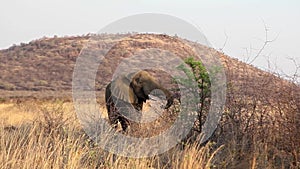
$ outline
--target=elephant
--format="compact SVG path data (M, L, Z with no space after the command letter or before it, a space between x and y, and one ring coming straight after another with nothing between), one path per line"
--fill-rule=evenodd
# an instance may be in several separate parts
M158 83L154 77L150 75L147 71L142 70L137 72L131 73L127 75L123 75L116 78L112 81L106 86L105 97L106 106L110 123L115 126L119 121L121 124L123 130L125 133L130 125L130 120L134 119L134 121L138 121L141 117L141 111L143 107L143 103L144 103L149 99L149 95L154 89L158 89L162 91L166 97L167 103L164 108L167 109L173 104L174 97L171 92Z

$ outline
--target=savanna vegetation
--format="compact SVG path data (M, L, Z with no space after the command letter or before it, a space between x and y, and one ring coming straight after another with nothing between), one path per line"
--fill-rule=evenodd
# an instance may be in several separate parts
M203 47L203 55L213 54L219 57L224 67L227 81L226 105L220 122L215 132L208 142L200 145L197 139L189 139L185 140L172 149L165 153L147 158L129 158L115 155L103 150L92 140L85 133L76 116L70 97L72 70L83 43L88 40L89 36L81 37L55 38L47 38L16 46L0 52L2 75L0 79L0 168L188 168L271 168L300 168L300 92L299 81L285 80L276 75L261 70L231 58L215 50ZM115 48L111 53L118 58L126 57L140 48L161 46L174 52L181 56L193 56L189 49L175 38L168 37L164 35L144 35L133 39L136 48L130 48L131 41L125 41ZM210 79L203 66L199 60L188 58L185 63L190 66L199 88L200 104L197 121L193 130L193 135L199 135L209 109L210 99ZM100 90L109 80L110 69L104 66L99 70L100 75L107 76L106 81L96 82L96 88ZM105 111L104 105L100 99L101 110ZM106 62L110 66L115 60ZM152 43L145 43L146 39ZM124 52L124 48L129 50ZM99 98L104 96L100 94Z

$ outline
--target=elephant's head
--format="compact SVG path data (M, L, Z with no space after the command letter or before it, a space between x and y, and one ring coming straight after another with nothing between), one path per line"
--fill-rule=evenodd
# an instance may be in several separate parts
M129 75L118 78L113 82L111 88L113 96L127 102L134 104L145 102L148 98L149 100L149 95L154 89L158 89L162 91L165 95L167 100L167 105L166 103L165 109L167 109L173 104L173 100L174 98L171 93L170 91L169 91L157 82L154 77L149 74L148 72L144 71L138 71L140 72L128 74Z
M158 89L162 91L165 95L168 101L165 107L165 109L169 108L173 103L173 97L171 93L157 82L154 77L149 74L148 72L144 71L140 71L134 75L130 84L139 100L143 101L144 103L148 98L149 100L149 95L154 89Z

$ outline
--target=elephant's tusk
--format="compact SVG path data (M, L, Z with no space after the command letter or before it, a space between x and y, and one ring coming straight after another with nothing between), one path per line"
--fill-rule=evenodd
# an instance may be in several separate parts
M154 96L153 96L149 94L149 96L148 94L149 100L157 101Z

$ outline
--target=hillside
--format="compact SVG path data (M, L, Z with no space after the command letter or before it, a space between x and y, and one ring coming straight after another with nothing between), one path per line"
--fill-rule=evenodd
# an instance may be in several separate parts
M44 97L51 96L62 97L70 97L73 70L77 57L84 46L90 41L91 34L85 36L44 38L33 41L27 44L16 45L4 50L0 50L0 68L1 72L0 83L0 92L2 98L27 96ZM224 67L227 78L227 83L234 87L235 91L239 92L234 94L240 94L244 96L262 95L261 91L265 91L269 97L283 97L282 88L287 88L291 87L299 89L299 87L282 79L276 77L276 76L239 61L223 54L215 50L204 47L199 44L206 52L209 51L214 55L220 58ZM180 56L191 56L195 55L189 49L184 47L184 44L180 40L173 37L169 37L162 35L142 35L120 43L107 54L112 56L113 60L104 67L100 68L97 72L101 72L101 76L105 76L105 72L112 69L115 63L115 59L127 57L136 51L148 47L159 47L173 52ZM100 88L104 85L99 82L96 87ZM140 45L132 45L137 42ZM111 79L107 79L106 83ZM207 53L202 54L207 56ZM255 92L259 90L261 92Z
M83 36L81 37L53 38L45 38L33 41L27 44L22 44L19 46L13 46L8 49L0 51L0 56L1 60L0 65L1 74L0 83L0 89L3 97L9 97L31 95L37 91L49 92L54 91L65 91L70 90L71 86L70 86L72 72L74 64L79 53L83 46L83 43L88 40L89 36ZM12 93L7 91L13 91Z

